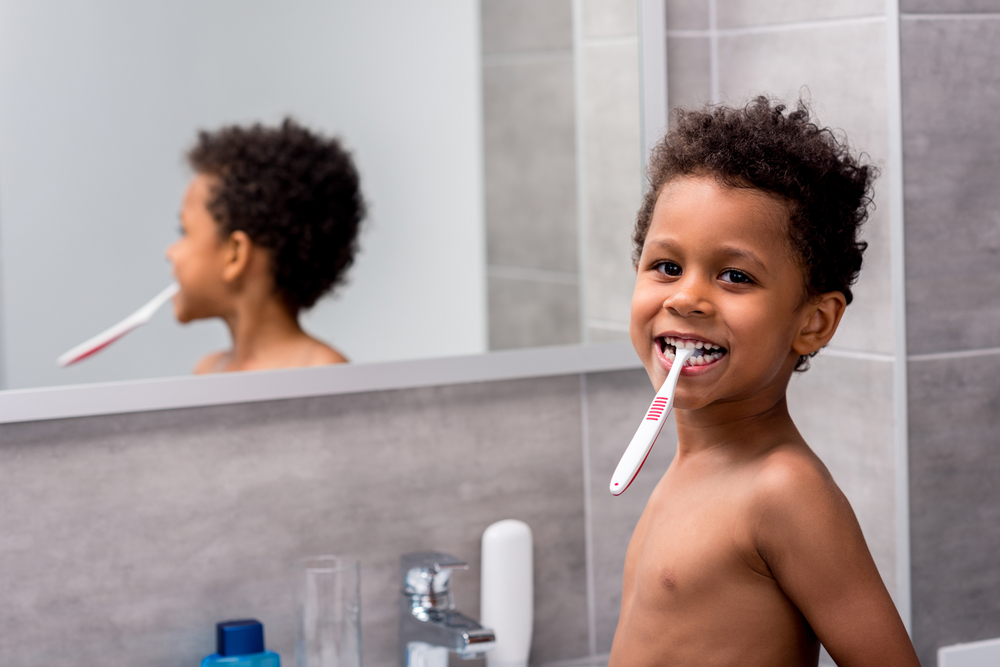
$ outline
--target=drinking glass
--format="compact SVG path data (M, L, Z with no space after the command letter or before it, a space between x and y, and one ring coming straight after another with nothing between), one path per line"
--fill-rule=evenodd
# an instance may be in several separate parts
M296 644L296 667L361 667L360 588L360 570L358 560L350 557L330 555L310 557L299 561L296 576L297 639Z

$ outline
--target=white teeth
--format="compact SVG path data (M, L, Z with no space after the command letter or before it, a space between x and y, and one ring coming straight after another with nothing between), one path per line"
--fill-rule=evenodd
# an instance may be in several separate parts
M725 356L725 350L710 343L698 340L689 340L670 337L663 337L663 342L667 344L661 352L666 359L674 361L676 349L685 349L690 350L694 353L684 365L696 366L707 365Z

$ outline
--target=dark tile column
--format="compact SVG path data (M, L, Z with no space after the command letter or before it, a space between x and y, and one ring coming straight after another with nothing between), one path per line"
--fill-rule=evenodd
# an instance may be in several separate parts
M901 46L904 167L909 400L910 508L914 640L923 665L935 666L938 647L1000 636L1000 450L1000 254L1000 123L996 122L1000 98L1000 3L984 0L906 0L902 3Z

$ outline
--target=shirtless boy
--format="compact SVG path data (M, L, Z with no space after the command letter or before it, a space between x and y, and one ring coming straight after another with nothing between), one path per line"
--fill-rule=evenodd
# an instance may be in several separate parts
M790 113L761 97L744 109L717 107L678 114L677 124L654 151L649 170L651 188L638 215L635 235L637 276L631 311L630 337L655 387L665 381L676 345L704 350L681 375L674 401L678 436L677 454L647 503L627 551L621 614L611 653L610 667L677 666L816 666L821 641L839 666L919 666L912 644L877 570L848 501L797 430L788 413L785 393L790 376L830 341L852 296L865 245L856 235L867 215L874 169L858 161L832 134L811 124L804 106Z

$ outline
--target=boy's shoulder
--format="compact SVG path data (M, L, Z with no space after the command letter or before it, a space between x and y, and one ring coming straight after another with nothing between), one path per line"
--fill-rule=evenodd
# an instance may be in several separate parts
M826 467L814 452L803 442L791 442L776 446L761 455L756 467L753 483L756 501L766 504L780 504L791 500L800 501L817 494L838 493L840 492Z
M751 505L754 518L754 539L757 549L773 568L774 560L800 540L808 541L818 538L822 534L846 528L853 532L857 525L853 511L846 497L837 485L826 467L811 449L804 442L778 446L767 452L759 463L750 488Z

